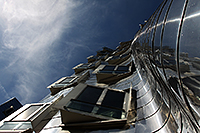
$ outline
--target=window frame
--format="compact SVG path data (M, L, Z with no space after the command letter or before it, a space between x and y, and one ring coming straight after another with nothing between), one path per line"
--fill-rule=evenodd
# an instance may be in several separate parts
M67 102L66 102L64 106L63 106L65 110L69 110L68 111L77 113L82 114L87 114L89 116L103 117L106 118L111 119L109 118L116 119L123 119L127 117L128 110L126 109L128 109L127 105L128 107L127 99L131 100L130 99L129 94L130 93L122 90L118 90L109 88L104 88L96 86L86 85L85 85L81 92L80 92L73 98L72 98ZM122 102L121 101L122 106L123 107L119 108L113 106L109 106L103 105L103 102L107 95L106 95L109 91L113 91L121 93L124 93L124 96ZM95 88L102 89L102 91L95 104L90 102L84 101L77 99L88 86ZM105 115L98 114L98 111L102 108L106 108L108 109L121 111L121 118L117 118L109 116L105 116ZM68 107L72 105L70 104L74 102L78 102L81 106L82 103L83 105L86 104L93 106L91 112L86 111L77 109L70 107ZM93 111L98 108L98 110L96 110L96 113Z

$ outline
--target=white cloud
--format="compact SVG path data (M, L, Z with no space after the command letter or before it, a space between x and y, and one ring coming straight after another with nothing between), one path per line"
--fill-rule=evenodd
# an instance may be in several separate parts
M19 94L23 103L32 101L35 97L36 93L35 89L44 89L37 86L41 81L39 80L45 80L44 75L50 70L44 69L47 64L49 57L48 55L52 52L51 48L53 44L63 33L63 29L69 28L73 26L72 22L73 18L73 9L80 5L80 3L68 0L5 0L0 0L0 28L2 35L2 41L0 53L0 60L6 57L9 62L6 66L6 70L13 73L17 73L17 84L14 86L15 90L12 90L14 94Z

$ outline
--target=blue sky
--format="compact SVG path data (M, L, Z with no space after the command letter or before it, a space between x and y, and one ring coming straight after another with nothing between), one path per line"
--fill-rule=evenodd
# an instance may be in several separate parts
M106 46L114 49L118 45L120 41L127 41L132 39L139 28L139 23L142 23L151 16L161 2L163 0L27 0L1 0L0 3L0 104L12 97L17 97L22 104L28 103L37 102L50 92L46 87L53 82L63 76L70 76L73 72L72 67L76 66L77 64L87 62L86 57L93 55L104 46Z

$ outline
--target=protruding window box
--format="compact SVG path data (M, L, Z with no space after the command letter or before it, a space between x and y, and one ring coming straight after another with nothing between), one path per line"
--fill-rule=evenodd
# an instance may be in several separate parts
M58 103L56 107L60 109L61 113L61 117L63 125L62 124L63 129L73 128L84 129L97 129L118 128L122 128L127 122L128 111L130 110L131 94L131 89L128 90L130 91L125 91L117 90L106 88L102 88L81 83L80 83L64 98Z
M86 64L82 63L78 65L73 68L75 72L75 74L77 74L85 70L89 69L93 69L99 66L101 62L102 61L96 61L98 62L90 63L84 63Z
M132 56L129 54L125 54L123 55L115 56L111 56L105 60L107 61L105 62L108 62L110 64L118 65L123 62L130 58Z
M49 114L51 110L51 105L53 104L47 103L39 103L35 104L27 104L25 105L21 108L3 120L3 122L1 122L0 128L0 132L4 132L2 133L9 132L30 132L34 131L38 132L38 130L41 130L43 125L40 122Z
M109 55L97 56L92 55L88 57L87 56L88 63L90 63L100 60L104 61L108 56Z
M102 83L111 84L116 82L122 79L131 75L132 73L132 66L121 66L105 65L100 65L93 73L97 74L96 75L97 81L98 83Z
M127 46L130 46L133 40L129 40L131 41L123 42L118 43L121 44L115 49L121 49Z
M97 56L103 56L111 54L113 51L113 50L107 47L103 47L103 50L97 51Z
M90 76L89 71L87 71L80 76L81 77L76 76L68 77L63 77L54 83L48 86L47 88L50 89L51 93L51 95L55 95L57 93L62 90L76 85L81 82L85 81L89 76L89 74Z
M113 55L118 56L120 55L129 53L131 51L130 46L131 46L130 43L127 43L127 44L116 48L118 49L112 53Z

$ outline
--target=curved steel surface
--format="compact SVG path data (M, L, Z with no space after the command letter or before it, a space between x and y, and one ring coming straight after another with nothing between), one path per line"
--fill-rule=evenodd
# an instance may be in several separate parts
M137 100L137 118L136 127L139 132L152 132L156 131L161 132L165 131L170 132L200 132L200 65L200 59L199 34L200 22L199 24L200 16L200 0L164 0L163 2L155 12L138 32L135 37L132 43L132 48L134 60L138 67L137 71L146 77L142 76L141 77L148 81L139 91L138 89L137 97L139 97ZM141 125L147 128L142 129L138 126L142 126ZM159 86L162 89L158 89Z

